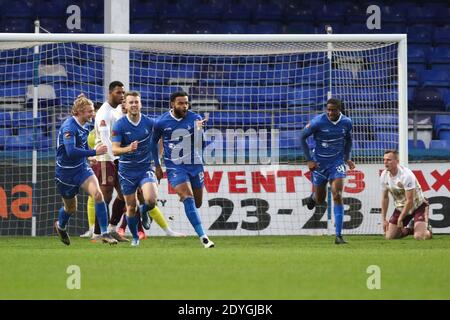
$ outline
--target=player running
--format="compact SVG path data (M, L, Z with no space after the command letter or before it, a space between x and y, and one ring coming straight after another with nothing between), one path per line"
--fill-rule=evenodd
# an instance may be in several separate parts
M89 150L87 143L87 138L90 130L85 127L86 122L91 121L94 114L94 107L92 102L81 93L74 102L72 110L72 116L65 120L58 133L55 178L57 187L62 197L64 205L59 211L58 219L54 225L57 233L63 243L70 246L70 238L66 229L67 224L72 215L76 213L77 201L76 197L81 187L94 198L96 214L101 230L101 238L103 242L111 244L117 244L117 240L112 237L107 231L107 208L98 181L88 163L87 158L92 156L105 154L107 151L107 146L99 144L94 150Z
M351 119L342 114L341 100L331 98L327 101L326 112L315 117L307 124L301 134L301 141L308 167L312 172L313 192L307 200L307 206L310 211L317 205L322 205L325 203L327 183L330 181L334 204L335 229L336 233L335 244L343 244L348 243L342 238L343 215L344 209L342 199L343 186L346 175L346 169L345 162L352 171L356 166L350 158L350 154L352 146L352 123ZM315 141L315 146L312 156L307 143L307 138L312 135Z
M188 219L195 230L205 248L210 248L214 247L214 243L208 238L203 228L197 208L201 207L202 203L204 179L204 171L201 153L195 148L195 137L201 137L201 132L194 134L194 130L201 130L204 122L198 114L188 110L189 106L188 94L185 92L173 92L170 97L170 110L159 117L156 121L153 128L152 144L152 153L156 168L155 172L158 180L162 179L163 173L160 163L158 151L158 141L162 138L164 150L164 160L167 172L168 181L174 189L183 203L185 212Z

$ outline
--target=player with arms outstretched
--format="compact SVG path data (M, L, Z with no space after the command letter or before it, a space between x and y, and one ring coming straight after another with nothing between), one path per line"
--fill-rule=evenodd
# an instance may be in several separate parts
M194 228L202 243L205 248L210 248L214 247L214 243L210 240L203 229L198 210L202 205L204 177L203 161L202 156L195 146L196 142L194 138L201 137L202 133L194 134L194 130L201 131L204 122L199 115L189 110L189 100L187 92L173 92L170 97L170 110L162 115L157 119L153 128L152 143L152 152L156 168L155 172L158 180L163 179L163 171L160 164L158 150L158 142L162 138L164 150L164 160L167 172L168 181L174 189L183 203L186 215L191 224Z
M107 232L107 208L98 181L88 163L87 158L92 156L105 154L107 151L107 146L99 144L94 150L88 150L87 141L89 130L84 125L91 120L94 114L94 107L92 102L82 94L74 101L72 112L72 116L65 120L58 133L55 178L57 187L62 197L64 205L59 211L58 219L55 223L55 229L61 241L66 245L70 245L70 238L66 229L67 224L72 215L76 213L77 201L76 197L81 187L94 198L96 214L101 230L101 238L104 243L115 244L118 242Z
M356 166L350 158L350 154L352 146L352 120L341 113L342 105L340 100L332 98L327 101L326 108L326 112L315 117L307 124L301 134L301 141L308 167L312 172L313 192L307 200L307 205L308 209L312 210L316 204L323 205L325 201L327 189L327 183L330 182L333 197L336 237L335 244L344 244L346 243L342 236L343 217L344 209L342 199L343 186L346 175L346 163L352 171ZM307 143L307 138L312 135L316 143L312 156Z

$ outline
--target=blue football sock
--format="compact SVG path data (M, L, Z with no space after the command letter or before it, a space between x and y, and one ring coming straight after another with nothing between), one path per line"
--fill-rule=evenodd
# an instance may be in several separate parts
M144 215L145 213L148 217L149 206L146 204L142 204L144 205L140 205L139 208L141 215L141 219Z
M205 235L198 212L197 208L195 207L195 203L193 198L189 197L190 198L186 198L183 202L185 209L185 213L191 224L194 228L199 237L201 237Z
M344 209L343 205L336 205L335 203L334 208L335 225L336 231L336 236L341 236L341 234L343 223L343 217Z
M137 216L133 216L133 217L126 216L127 221L128 225L128 226L133 237L133 239L139 239L138 233L137 222L138 224Z
M103 234L107 233L108 216L106 204L105 202L98 202L100 203L95 203L95 210L96 216L98 220L98 223L100 227L101 234Z
M64 207L62 207L59 209L58 216L58 224L61 229L65 229L68 222L71 216L71 215L67 213L64 209Z

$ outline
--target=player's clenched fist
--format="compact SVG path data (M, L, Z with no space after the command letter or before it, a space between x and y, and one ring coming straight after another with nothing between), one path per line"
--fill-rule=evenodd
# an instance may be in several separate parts
M99 144L95 150L96 150L96 155L102 155L107 153L108 149L106 145L100 144L100 146Z
M130 151L132 152L136 150L137 150L138 146L138 141L135 141L131 143L130 146Z

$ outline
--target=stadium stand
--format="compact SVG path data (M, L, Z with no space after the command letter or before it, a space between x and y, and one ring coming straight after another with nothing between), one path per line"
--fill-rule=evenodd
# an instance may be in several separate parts
M410 111L441 112L442 116L436 115L433 124L433 139L450 140L450 124L446 112L450 112L450 6L448 1L433 1L425 5L417 1L378 1L382 11L382 30L368 30L365 23L367 18L366 9L369 4L356 1L318 1L306 3L292 0L275 1L237 0L208 0L162 1L130 0L130 32L136 33L323 33L325 24L332 25L335 33L408 33L408 98ZM322 72L319 65L313 65L301 75L295 75L284 69L286 62L274 63L264 70L254 70L237 60L228 66L237 70L231 77L227 70L197 70L193 64L170 61L173 57L167 57L162 61L153 61L132 51L130 65L130 87L142 91L143 100L157 108L164 108L151 102L154 98L167 99L170 90L181 87L175 81L174 86L160 86L180 78L192 80L192 95L204 96L201 87L213 86L214 90L208 92L208 99L218 102L214 106L223 112L211 115L211 121L251 125L252 118L232 112L253 101L259 102L251 107L266 111L295 110L318 104L312 98L322 96L319 92L311 93L308 72ZM93 92L92 100L103 101L104 95L101 80L103 72L103 48L76 44L68 44L56 47L46 46L53 53L42 58L39 73L39 82L52 88L54 95L39 100L50 99L53 103L46 102L46 106L67 107L80 91ZM5 56L5 51L0 51L0 76L2 80L0 87L0 137L10 134L10 120L4 111L30 107L29 90L33 77L33 62L28 60L31 49L18 49L12 56ZM0 14L0 32L33 32L33 20L39 17L42 27L53 33L69 32L65 24L66 9L73 1L13 1L0 1L3 8ZM73 2L80 7L84 18L81 30L71 32L103 33L103 1L80 0ZM343 88L352 84L352 72L348 70L333 70L340 73L340 84ZM369 70L361 70L364 76L387 78L390 74ZM164 66L164 72L149 68L138 68L138 61L148 60L148 66ZM342 91L342 95L355 95L364 96L369 93L361 89ZM389 139L383 135L382 124L377 124L373 139ZM380 92L386 100L395 99L395 92ZM416 147L424 150L429 141L418 140ZM297 146L296 142L283 138L283 146ZM287 125L279 115L276 126ZM0 149L8 145L3 137L0 141ZM432 140L429 148L434 148L440 144ZM261 74L265 75L265 83L258 83ZM378 141L369 141L370 147L375 147ZM266 118L262 115L259 121L265 124ZM12 59L14 64L1 64ZM29 146L29 141L23 141L22 146ZM293 133L302 128L295 126ZM448 146L445 141L441 146Z

